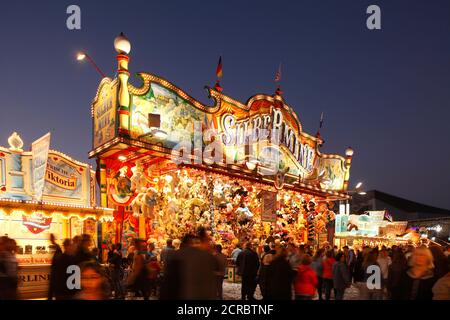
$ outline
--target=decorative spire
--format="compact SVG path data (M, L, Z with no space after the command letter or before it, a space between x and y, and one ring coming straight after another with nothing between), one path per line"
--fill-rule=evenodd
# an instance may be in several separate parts
M13 132L9 138L8 137L9 149L12 151L19 152L23 152L23 150L22 148L24 144L23 141L17 132Z

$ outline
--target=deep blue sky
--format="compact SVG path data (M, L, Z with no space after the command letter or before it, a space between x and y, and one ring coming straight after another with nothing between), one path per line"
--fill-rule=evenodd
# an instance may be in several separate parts
M14 129L20 133L28 148L31 142L52 128L53 132L52 147L87 162L87 154L91 147L91 129L90 106L100 78L88 64L75 61L75 53L81 49L88 51L108 76L113 76L116 68L113 38L122 31L132 40L131 72L147 71L168 79L201 101L208 102L203 85L213 85L218 56L223 55L223 92L242 101L256 93L274 93L273 77L280 61L283 65L283 89L285 99L297 112L305 130L312 134L316 132L321 111L325 112L323 135L326 140L323 152L343 153L347 145L356 149L351 173L352 185L361 179L368 190L373 188L437 206L450 208L450 29L450 0L418 1L407 0L261 1L77 1L10 1L3 3L0 10L1 55L0 100L0 145L7 145L7 138ZM82 31L69 31L66 27L66 7L77 3L82 9ZM371 4L378 4L382 11L382 31L369 31L366 27L366 8Z

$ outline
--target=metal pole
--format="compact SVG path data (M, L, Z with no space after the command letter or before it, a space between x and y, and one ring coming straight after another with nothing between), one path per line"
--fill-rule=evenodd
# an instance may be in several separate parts
M86 56L90 62L99 74L104 78L107 76L102 72L102 71L97 65L91 57L86 53L85 54Z

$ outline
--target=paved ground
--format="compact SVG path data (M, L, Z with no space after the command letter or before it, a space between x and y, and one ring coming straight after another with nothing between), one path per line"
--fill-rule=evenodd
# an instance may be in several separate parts
M239 300L241 297L241 284L239 283L232 283L224 281L224 300ZM359 290L353 285L348 289L346 291L344 297L345 300L359 300ZM260 295L259 285L258 287L255 296L256 299L261 299L261 293ZM331 298L332 300L333 298L333 292ZM317 299L317 295L316 298L314 299Z

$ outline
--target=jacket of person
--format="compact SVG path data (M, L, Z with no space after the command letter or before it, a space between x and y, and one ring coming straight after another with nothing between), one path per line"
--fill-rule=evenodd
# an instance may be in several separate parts
M210 253L202 249L190 246L186 246L174 251L167 263L163 279L163 283L161 288L160 299L165 300L209 300L217 298L217 280L216 276L217 264L215 257Z
M294 278L295 272L292 268L290 264L285 257L279 256L274 259L269 266L267 270L266 289L266 298L270 300L292 300L292 282Z
M343 289L347 287L351 284L351 279L349 271L347 266L346 263L338 261L333 264L333 284L335 289Z
M362 252L360 252L357 256L355 262L355 264L353 270L353 277L355 282L362 282L364 278L364 274L363 263L364 261Z
M323 260L322 265L323 269L322 278L327 279L333 279L333 264L335 263L335 259L332 257L327 258Z
M236 263L238 268L237 272L239 276L251 278L256 278L258 272L259 266L259 259L258 254L254 251L250 249L247 248L241 252L238 256Z
M323 274L323 264L322 266L323 259L324 258L320 257L316 259L311 263L311 267L315 272L317 276L317 277L321 278Z
M393 300L398 300L402 299L402 290L401 286L402 282L402 278L407 269L407 266L405 262L405 265L404 265L400 263L394 262L389 266L388 277L386 284L388 290L390 294L390 298Z
M318 281L316 273L311 266L303 265L298 266L298 270L294 286L296 295L312 296L315 295L317 285Z
M227 273L227 268L228 262L227 258L224 254L220 253L219 253L215 255L216 263L217 261L217 266L216 275L223 278Z
M70 275L67 272L68 267L75 264L77 262L75 257L67 253L63 253L55 260L55 264L53 272L55 273L54 276L55 285L53 289L54 290L54 294L57 300L62 299L71 299L74 295L78 293L78 290L70 290L67 285L67 280Z
M432 300L433 296L432 288L437 280L432 270L429 270L423 275L419 278L414 278L412 274L411 269L404 272L400 286L402 289L402 294L401 296L402 300Z
M432 289L433 293L433 300L450 300L450 272L443 277L438 280L435 284Z

